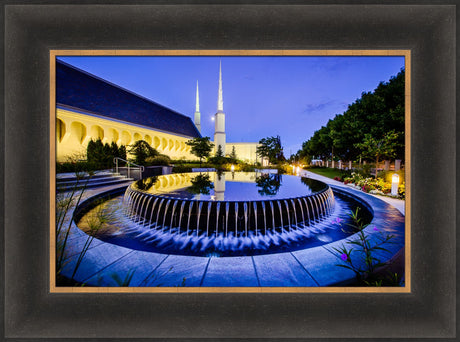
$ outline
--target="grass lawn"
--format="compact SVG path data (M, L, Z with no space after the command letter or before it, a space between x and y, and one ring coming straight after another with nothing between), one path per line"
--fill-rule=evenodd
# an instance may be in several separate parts
M342 171L338 169L328 168L308 168L307 170L314 173L333 179L335 177L341 177L342 173Z

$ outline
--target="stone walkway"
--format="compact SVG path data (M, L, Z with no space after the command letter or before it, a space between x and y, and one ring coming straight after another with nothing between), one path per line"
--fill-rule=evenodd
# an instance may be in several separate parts
M130 287L167 287L174 288L184 286L188 288L223 287L233 288L238 287L300 287L337 286L346 285L354 281L355 274L350 270L336 265L344 263L335 249L356 239L356 236L351 236L346 239L301 251L242 257L204 257L172 255L133 250L94 239L75 275L74 279L88 286L96 286L109 287L118 286L131 276ZM374 212L372 225L365 229L372 241L377 241L383 234L394 234L393 243L387 246L389 253L383 252L379 254L383 261L388 260L404 247L405 235L404 216L396 209L381 199L347 187L342 183L327 179L329 183L338 191L345 190L370 204ZM72 222L67 247L67 259L61 273L69 278L74 271L81 249L89 237ZM124 188L113 186L85 192L85 198L105 192ZM354 252L351 255L357 265L361 263ZM309 172L309 176L318 179L315 175ZM372 227L379 227L375 231Z

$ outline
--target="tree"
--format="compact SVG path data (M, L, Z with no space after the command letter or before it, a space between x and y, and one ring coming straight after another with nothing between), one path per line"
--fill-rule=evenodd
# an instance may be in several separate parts
M113 164L113 158L118 157L126 159L126 150L124 145L119 147L114 141L110 145L107 143L103 144L100 138L96 140L90 140L87 146L87 158L88 162L94 163L98 167L105 167L110 168Z
M104 146L100 138L95 141L94 140L90 140L87 146L87 158L88 162L97 163L102 163L104 158L103 153L103 148Z
M137 140L134 144L130 145L129 151L128 152L134 156L133 162L140 165L144 165L145 163L146 158L151 157L155 157L159 155L159 152L154 148L149 145L147 141L141 140Z
M281 185L281 178L279 174L272 175L270 174L264 174L256 178L256 183L258 188L258 192L262 195L273 196L277 194Z
M214 188L214 186L212 183L208 174L201 174L200 172L200 174L196 176L192 179L191 180L192 185L191 186L187 188L187 191L193 194L203 194L208 195L210 194L210 190Z
M210 142L210 138L208 137L199 137L187 141L186 144L191 147L191 153L200 159L200 167L202 164L202 159L204 158L208 158L214 146L214 144Z
M263 138L259 141L259 145L256 149L256 154L261 158L268 158L271 164L276 164L285 160L281 143L280 137L279 136L275 137L271 137Z
M222 151L222 146L220 145L218 145L217 152L216 150L215 157L220 158L224 157L223 150Z
M232 146L232 151L230 155L230 158L234 160L237 160L237 156L235 146Z
M127 154L126 147L125 145L121 145L118 150L118 154L117 155L118 157L123 159L126 160L127 158Z
M220 165L225 163L226 161L227 163L227 158L224 157L224 155L221 144L220 146L219 144L218 147L214 157L208 159L208 162L210 162L213 164L215 164Z
M361 151L361 156L365 158L375 158L376 165L376 169L375 176L377 179L377 170L379 159L383 157L392 158L396 155L397 148L400 146L398 141L400 133L396 133L393 131L386 133L381 139L376 139L370 134L365 134L365 137L362 143L355 144Z
M378 140L388 132L394 131L398 134L398 145L396 149L396 157L404 160L405 102L405 72L403 68L399 73L387 82L381 82L373 92L363 92L360 98L348 106L347 110L342 114L337 115L313 134L309 140L303 143L301 155L315 157L320 159L334 157L344 160L357 160L362 154L357 144L362 143L366 134L370 134L374 138Z

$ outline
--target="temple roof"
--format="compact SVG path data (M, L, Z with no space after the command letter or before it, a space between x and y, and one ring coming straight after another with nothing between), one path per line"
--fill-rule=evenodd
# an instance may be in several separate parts
M61 61L56 60L56 104L91 112L102 116L152 128L158 130L165 131L190 137L202 137L190 117L186 116L111 83Z

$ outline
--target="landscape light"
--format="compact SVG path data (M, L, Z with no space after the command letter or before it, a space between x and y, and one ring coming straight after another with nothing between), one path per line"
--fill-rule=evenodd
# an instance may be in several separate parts
M391 194L392 196L396 196L398 193L399 179L399 175L395 173L395 174L392 175L392 179Z

